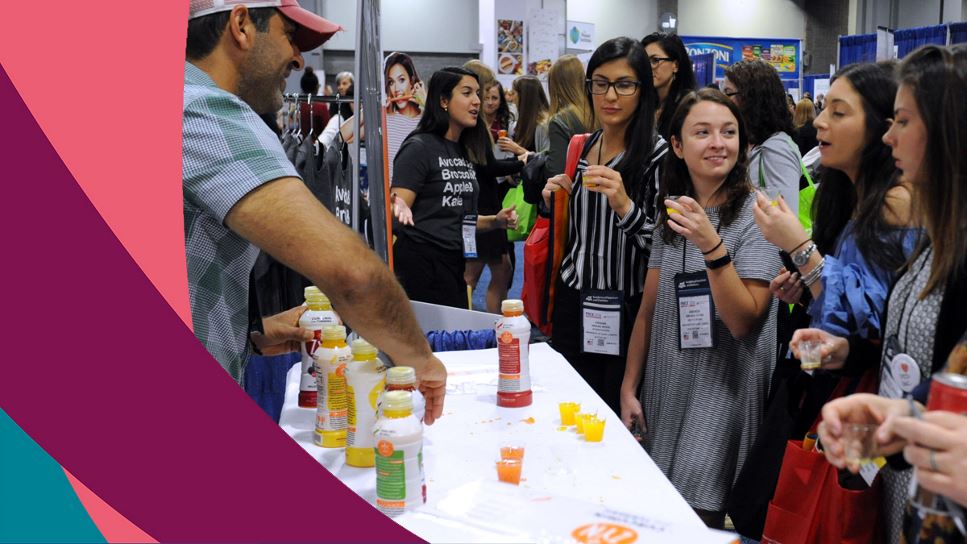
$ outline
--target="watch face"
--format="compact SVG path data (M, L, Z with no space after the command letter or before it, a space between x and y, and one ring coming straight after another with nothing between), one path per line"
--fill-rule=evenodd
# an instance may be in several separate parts
M814 246L810 246L804 250L796 253L792 256L794 264L798 267L804 266L808 261L809 257L814 249Z

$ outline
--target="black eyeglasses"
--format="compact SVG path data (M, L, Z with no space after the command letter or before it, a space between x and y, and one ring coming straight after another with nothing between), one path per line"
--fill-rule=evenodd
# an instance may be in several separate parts
M661 62L666 61L674 61L675 59L668 57L661 57L653 56L649 58L650 63L653 68L658 66Z
M586 81L587 87L591 94L596 95L606 95L610 87L614 87L616 94L620 96L627 96L634 95L641 83L639 81L625 80L621 80L613 82L602 79L590 79Z
M742 94L740 93L742 92L735 90L737 91L723 91L726 96L730 98L736 95Z

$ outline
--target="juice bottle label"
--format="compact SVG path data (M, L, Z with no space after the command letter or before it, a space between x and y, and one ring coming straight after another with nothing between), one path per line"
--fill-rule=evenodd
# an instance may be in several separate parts
M415 508L424 503L426 495L425 480L422 463L422 426L413 415L400 419L382 419L377 425L374 450L377 486L376 487L376 507L386 515L394 516Z
M498 391L507 392L518 392L523 390L521 380L521 363L520 340L507 331L505 331L499 336L498 346L499 364Z
M344 430L347 426L348 407L347 394L347 387L345 375L345 363L336 367L334 371L330 371L327 376L327 390L326 403L329 415L328 428L323 430Z

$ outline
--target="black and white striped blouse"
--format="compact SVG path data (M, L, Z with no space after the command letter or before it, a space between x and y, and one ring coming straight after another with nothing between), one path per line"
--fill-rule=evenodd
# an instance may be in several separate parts
M665 140L656 135L652 153L646 162L641 176L636 180L625 180L625 187L632 187L636 184L644 184L627 215L621 219L609 205L606 195L584 189L582 182L583 173L588 166L585 156L580 159L574 187L569 204L570 214L567 249L561 267L561 277L565 284L573 289L594 289L623 291L626 296L639 295L643 292L644 276L648 262L657 213L656 202L661 162L669 149ZM602 134L598 130L589 140L586 149L590 149L596 139ZM621 160L622 152L608 163L609 168Z

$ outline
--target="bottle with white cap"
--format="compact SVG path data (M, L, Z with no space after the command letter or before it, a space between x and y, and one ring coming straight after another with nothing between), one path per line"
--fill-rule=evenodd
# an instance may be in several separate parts
M352 360L352 352L346 341L346 329L340 325L328 325L323 328L322 335L323 343L315 353L316 374L318 382L318 401L315 433L314 438L316 445L328 448L340 448L346 446L347 430L348 406L346 379L346 367Z
M395 366L388 370L386 376L386 391L397 391L399 390L411 392L413 397L413 413L421 423L424 421L425 409L425 399L417 387L415 368L404 366Z
M497 404L502 407L523 407L532 404L532 395L529 371L529 339L531 326L524 314L523 301L515 299L503 300L501 307L503 317L497 321L495 330L497 342L499 361Z
M365 340L360 338L353 341L351 348L353 358L346 368L348 411L346 449L346 465L358 467L374 467L374 445L373 432L376 421L377 404L385 386L385 371L377 357L378 350Z
M327 325L338 325L342 322L333 310L329 299L316 286L309 286L304 289L305 303L308 307L299 320L299 327L313 331L314 338L301 344L301 359L300 390L298 401L300 407L314 408L317 404L317 381L315 375L314 360L313 355L322 343L322 328Z
M375 428L376 507L385 514L392 517L414 509L426 502L426 489L422 453L422 438L423 426L413 414L412 394L407 390L386 391L383 396L382 411Z

